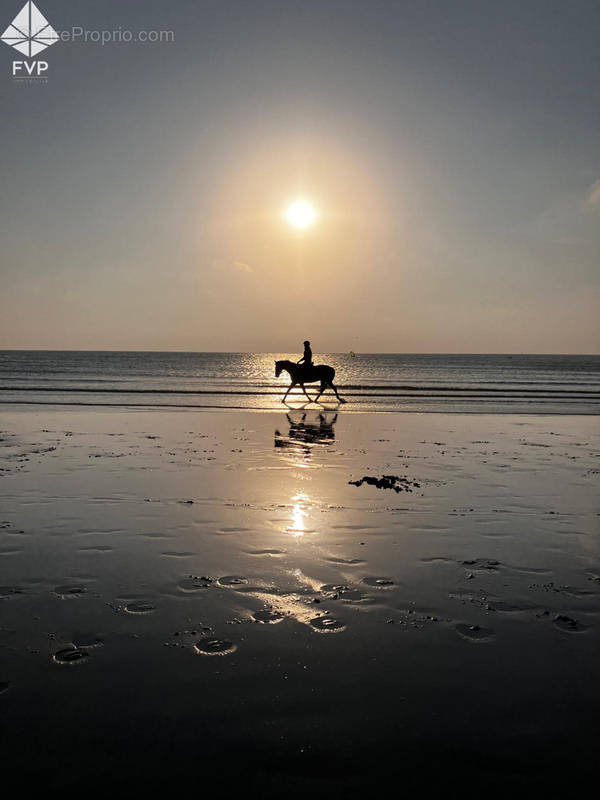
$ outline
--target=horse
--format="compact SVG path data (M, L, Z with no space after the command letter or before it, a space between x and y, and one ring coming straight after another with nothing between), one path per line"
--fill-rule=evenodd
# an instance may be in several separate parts
M291 379L291 383L284 396L282 402L285 403L287 396L292 388L298 384L300 385L309 402L317 402L319 398L327 388L331 388L334 392L340 404L347 402L340 397L333 381L335 374L335 369L327 365L319 365L308 368L288 360L275 361L275 376L279 377L282 371L287 371ZM321 383L319 392L313 401L308 394L303 384L317 381Z

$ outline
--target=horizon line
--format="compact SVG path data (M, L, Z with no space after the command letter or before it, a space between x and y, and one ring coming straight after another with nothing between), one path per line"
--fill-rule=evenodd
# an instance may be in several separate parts
M0 353L20 352L39 353L45 352L52 353L150 353L154 354L163 353L208 355L275 355L286 353L297 352L292 350L270 351L251 350L247 351L233 350L183 350L167 349L159 350L147 349L139 350L135 349L69 348L0 348ZM599 352L536 352L514 351L482 351L476 352L456 351L439 352L435 351L345 351L323 350L317 352L333 355L348 355L352 352L356 355L418 355L451 356L491 355L506 356L600 356Z

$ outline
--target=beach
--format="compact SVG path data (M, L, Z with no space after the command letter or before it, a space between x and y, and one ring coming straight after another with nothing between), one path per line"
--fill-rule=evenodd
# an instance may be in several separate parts
M521 800L583 800L597 783L600 746L600 110L600 2L398 0L83 2L16 0L6 6L0 33L6 113L0 131L5 200L0 218L0 761L5 800L31 795L48 800L221 800Z
M598 744L600 581L599 520L600 433L597 416L560 414L356 413L307 407L286 412L209 411L4 405L0 425L0 614L0 703L5 771L51 791L113 786L122 791L193 789L258 792L263 796L373 796L390 780L395 791L435 785L453 797L510 788L549 790L594 776Z

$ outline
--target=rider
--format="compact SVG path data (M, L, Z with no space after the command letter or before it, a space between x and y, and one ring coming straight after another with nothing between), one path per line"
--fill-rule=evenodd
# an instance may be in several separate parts
M313 367L312 356L312 351L310 345L310 343L307 339L304 343L304 354L302 358L296 363L300 365L303 361L306 369L310 369Z

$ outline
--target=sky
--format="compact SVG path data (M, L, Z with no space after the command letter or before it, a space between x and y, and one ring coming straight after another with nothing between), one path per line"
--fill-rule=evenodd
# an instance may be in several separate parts
M600 353L600 4L585 0L276 0L38 0L39 9L56 31L172 31L173 42L59 41L30 60L47 61L47 81L13 81L12 62L25 57L0 41L1 124L0 129L0 348L295 352L308 337L316 352L393 352ZM317 218L306 230L294 229L284 212L299 197L313 204ZM22 8L23 0L0 0L0 34Z

